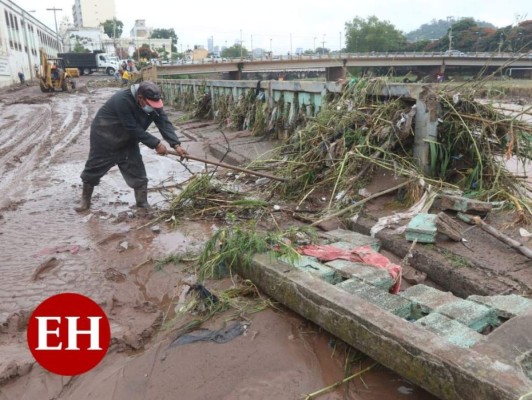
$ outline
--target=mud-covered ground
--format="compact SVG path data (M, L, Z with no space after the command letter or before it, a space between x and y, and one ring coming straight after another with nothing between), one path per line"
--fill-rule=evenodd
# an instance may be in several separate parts
M345 349L329 335L281 306L245 316L245 333L225 344L203 342L174 347L169 345L175 333L174 310L195 278L193 272L171 263L161 266L155 262L171 254L195 253L211 233L212 223L184 221L176 231L164 223L149 225L149 217L140 215L133 207L134 196L115 167L95 190L91 214L78 214L73 209L79 200L81 189L80 174L88 153L90 123L98 108L119 88L107 85L105 77L81 77L74 93L41 93L38 86L1 89L0 107L0 399L262 399L298 399L344 378ZM35 363L26 345L26 323L31 312L42 300L61 292L76 292L89 296L103 307L111 322L112 346L101 364L87 374L71 378L50 374ZM349 384L319 399L433 399L430 395L381 366ZM152 150L142 146L151 188L183 182L205 166L189 160L186 168L174 158L157 156ZM202 155L202 144L183 137L190 154ZM204 325L212 329L220 328L232 316L223 314ZM152 205L164 207L164 197L154 189L148 197Z

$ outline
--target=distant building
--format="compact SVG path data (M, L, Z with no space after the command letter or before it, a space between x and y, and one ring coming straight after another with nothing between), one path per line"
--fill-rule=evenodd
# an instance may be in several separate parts
M115 47L111 38L103 32L103 27L97 28L79 28L81 29L71 28L67 29L62 35L63 39L63 47L66 52L74 52L77 48L82 47L86 50L92 51L97 50L102 50L107 53L111 54L115 54Z
M113 20L116 16L115 0L76 0L72 9L74 24L76 28L97 28L104 22L107 20Z
M7 86L19 82L18 72L23 72L27 80L35 78L35 65L40 66L40 49L43 47L48 56L53 57L62 50L60 40L55 32L12 1L8 0L0 0L0 86Z
M130 37L135 38L148 38L151 34L152 30L150 28L146 27L145 20L143 19L138 19L140 20L135 20L135 23L133 27L130 32Z

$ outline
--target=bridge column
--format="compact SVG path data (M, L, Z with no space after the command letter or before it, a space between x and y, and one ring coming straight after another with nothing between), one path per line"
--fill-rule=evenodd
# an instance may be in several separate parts
M230 71L229 74L229 79L232 80L242 80L242 73L239 69L239 71Z
M346 68L344 67L329 67L325 69L326 76L326 80L329 81L336 81L341 79L345 79L346 75Z
M428 87L424 87L421 92L417 97L416 106L414 149L414 157L420 169L426 174L430 173L430 165L429 150L430 146L428 141L437 141L437 117L439 104L438 99L434 92Z

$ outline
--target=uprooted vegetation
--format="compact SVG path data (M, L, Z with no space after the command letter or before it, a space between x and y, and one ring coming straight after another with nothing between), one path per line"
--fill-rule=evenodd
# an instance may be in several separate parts
M435 106L437 122L437 137L424 140L429 143L429 164L422 172L414 155L415 141L416 108L414 99L376 96L387 83L385 79L361 79L347 83L339 96L331 95L316 117L306 116L307 105L295 107L300 112L287 121L282 104L277 103L269 110L264 102L256 99L256 91L252 90L237 101L229 97L218 98L216 119L239 129L248 129L258 135L269 133L271 129L288 131L290 134L284 145L271 154L268 160L264 158L251 164L249 168L274 169L279 176L287 177L287 182L271 182L271 190L278 196L296 201L301 205L314 193L327 194L326 212L331 212L333 208L353 202L360 198L358 192L379 168L389 170L397 177L416 177L438 190L452 190L468 197L486 201L501 201L516 210L520 222L529 222L532 212L526 180L509 171L504 161L511 159L522 166L530 162L531 154L532 126L523 120L530 108L513 115L505 114L491 105L475 102L475 94L482 90L477 83L450 88L444 85L428 87L425 101ZM213 116L210 103L203 97L196 101L196 116ZM409 193L419 197L423 191L412 187Z
M214 276L236 262L245 262L252 254L274 249L281 253L296 256L295 243L278 223L273 206L277 201L292 205L282 209L293 217L305 212L303 221L316 223L343 210L357 212L364 200L363 190L375 171L388 170L403 186L399 200L405 208L427 197L424 207L427 211L438 192L444 191L458 193L463 196L502 204L516 212L517 221L527 225L532 218L532 212L527 181L509 171L504 161L511 158L524 166L531 159L532 126L520 117L531 109L509 116L492 106L474 101L478 86L463 84L458 95L456 88L449 90L444 85L425 88L425 102L431 105L437 119L437 136L428 141L430 162L422 171L414 155L415 141L416 105L413 99L376 96L387 83L382 79L362 79L349 82L339 96L330 96L316 117L306 117L306 123L288 124L297 120L274 119L283 115L277 102L273 110L267 110L263 101L257 98L254 90L235 103L228 101L217 116L234 124L238 121L238 129L248 128L260 134L265 121L274 121L278 129L293 130L284 144L269 155L251 163L247 168L268 169L287 181L272 181L256 190L245 193L234 189L233 182L223 182L208 175L197 176L191 180L181 194L172 198L162 218L178 223L182 217L221 221L226 227L216 231L200 257L202 279ZM203 116L212 115L204 96L195 103ZM267 234L256 233L266 227Z

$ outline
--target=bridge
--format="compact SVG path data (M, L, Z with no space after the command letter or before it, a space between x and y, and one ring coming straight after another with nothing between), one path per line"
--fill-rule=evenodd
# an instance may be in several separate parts
M436 52L432 53L341 53L327 55L299 56L286 56L280 57L244 59L246 58L230 59L221 62L203 61L193 61L187 64L157 66L157 76L162 77L172 75L185 75L223 73L229 74L230 79L242 79L242 74L246 73L315 70L325 71L327 80L336 80L345 77L346 68L353 67L370 68L374 67L402 69L407 68L413 69L421 68L432 73L445 73L446 69L466 68L478 70L485 69L488 73L499 69L510 75L512 71L532 72L532 55L524 53L463 53L450 55L445 53Z

